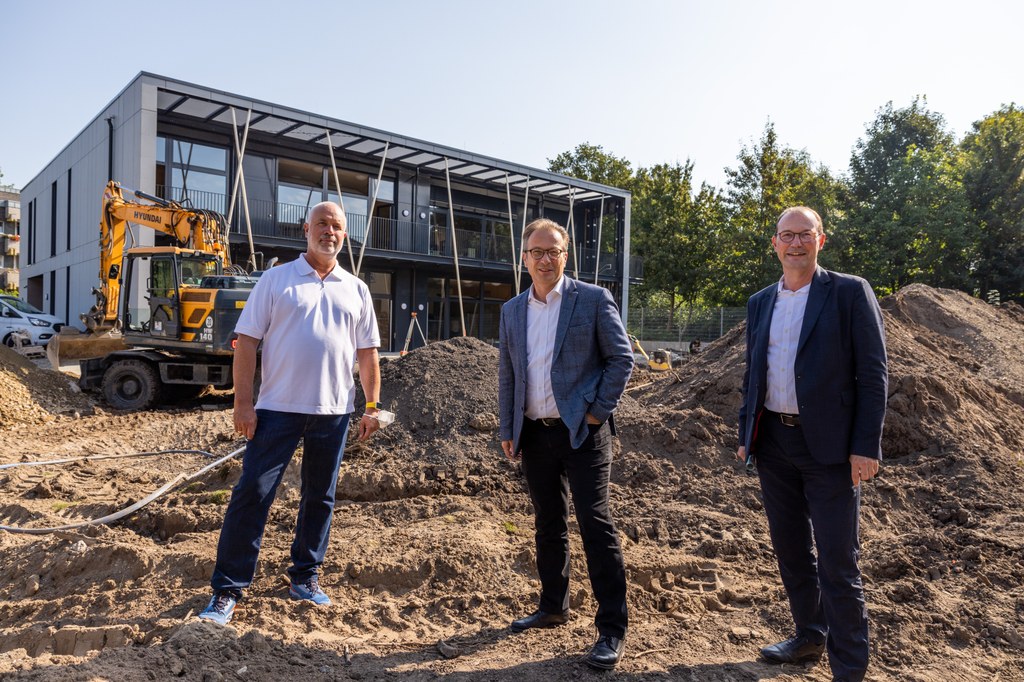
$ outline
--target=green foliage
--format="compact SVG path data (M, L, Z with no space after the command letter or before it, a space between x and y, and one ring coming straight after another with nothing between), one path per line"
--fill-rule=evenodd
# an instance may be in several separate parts
M661 164L638 170L634 181L632 222L634 252L645 260L645 290L669 295L670 307L674 309L677 302L691 304L705 295L712 283L712 274L706 266L715 248L715 236L725 223L724 205L718 192L712 187L704 185L695 193L692 186L693 164Z
M570 152L564 152L549 160L549 170L580 179L587 180L627 190L632 189L633 175L630 162L605 152L601 146L582 143Z
M838 257L837 267L866 277L880 294L891 293L915 281L943 287L965 287L971 256L970 241L965 232L969 217L962 184L962 163L951 134L946 131L943 116L928 110L924 98L916 98L910 106L898 110L889 102L866 128L866 136L857 142L851 161L850 205L834 236Z
M1011 299L1024 300L1024 110L1011 103L973 124L972 130L962 142L964 174L963 180L965 196L973 215L974 226L973 237L975 256L972 283L976 290L984 293L994 289L1000 291L1002 300Z
M693 187L693 163L658 164L633 171L630 162L587 142L550 160L550 170L632 191L632 251L644 260L644 282L632 290L634 304L664 308L669 314L684 306L742 306L751 294L778 279L781 270L769 243L779 214L787 207L806 204L821 213L828 239L819 259L824 267L865 276L883 296L913 282L977 292L999 291L1003 300L1024 298L1024 110L1012 103L976 122L959 145L940 114L929 110L925 97L917 97L907 107L896 108L891 101L879 109L854 147L847 176L839 176L812 160L807 152L782 145L770 121L757 141L740 149L735 167L726 169L727 183L724 191L708 185Z
M726 199L729 220L716 243L714 268L717 294L708 297L708 302L715 305L735 306L743 305L748 297L779 277L779 265L769 242L779 216L785 208L796 205L807 205L818 211L828 226L840 211L839 203L844 191L841 185L824 167L815 168L809 154L802 150L798 151L780 144L773 124L769 122L758 142L750 147L744 146L737 157L738 167L726 169L728 180Z

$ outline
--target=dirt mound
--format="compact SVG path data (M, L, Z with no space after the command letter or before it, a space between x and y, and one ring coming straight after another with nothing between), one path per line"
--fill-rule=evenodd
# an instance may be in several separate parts
M62 373L38 368L34 363L10 348L0 345L0 414L0 430L19 424L40 424L52 421L55 417L91 414L94 409L93 403Z
M1024 308L1013 303L1000 307L995 307L959 291L932 288L921 285L911 285L882 301L883 308L905 325L916 341L971 375L989 380L993 387L1024 408L1024 351L1020 344L1020 330L1024 322Z
M519 468L503 458L497 443L497 351L473 338L430 344L382 366L382 399L399 417L367 444L350 443L342 468L331 545L321 580L335 604L324 610L287 600L285 579L299 493L299 454L286 471L269 519L257 577L228 629L197 622L193 615L205 604L222 513L241 466L237 460L163 497L117 525L38 537L0 533L0 674L15 679L241 679L266 681L300 677L317 680L449 677L456 680L539 679L566 681L589 675L575 660L593 638L593 603L576 532L572 532L572 620L564 628L509 636L507 622L533 609L539 587L535 577L531 509ZM862 527L863 565L874 640L871 680L1024 680L1024 463L1024 418L1018 350L1024 342L1024 309L1013 305L994 308L954 292L912 286L883 302L890 360L890 390L882 475L864 489ZM627 565L631 624L626 657L615 676L632 680L830 679L827 665L780 669L756 660L759 645L789 635L790 618L768 537L757 481L734 462L745 330L740 326L671 373L637 372L616 415L619 437L610 491ZM0 524L34 526L88 518L139 499L165 481L208 462L203 455L176 453L146 458L0 470ZM51 457L189 447L221 454L235 449L229 412L207 403L208 411L182 409L52 418L45 427L13 421L0 441L0 463Z

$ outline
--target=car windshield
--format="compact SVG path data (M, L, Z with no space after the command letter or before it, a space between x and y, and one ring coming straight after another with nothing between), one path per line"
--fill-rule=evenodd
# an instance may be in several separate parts
M0 299L12 307L21 312L29 314L43 314L42 311L29 304L28 303L14 297L4 296L5 297L0 297Z

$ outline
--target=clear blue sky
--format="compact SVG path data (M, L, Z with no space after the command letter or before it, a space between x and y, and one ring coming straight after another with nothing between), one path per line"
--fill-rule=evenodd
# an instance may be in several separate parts
M825 1L518 0L511 2L452 0L268 1L170 0L96 3L66 0L0 0L0 58L4 97L0 107L0 182L22 188L141 70L533 166L546 167L548 158L588 141L637 165L693 160L697 179L721 186L742 145L754 142L771 119L783 144L803 150L836 172L846 172L852 147L879 107L891 100L900 108L922 93L959 138L976 121L1009 101L1024 105L1024 3L1018 1Z

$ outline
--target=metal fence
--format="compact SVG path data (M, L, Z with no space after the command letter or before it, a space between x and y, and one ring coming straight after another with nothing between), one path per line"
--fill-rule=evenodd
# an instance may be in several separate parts
M630 307L627 330L642 342L655 342L661 346L666 346L682 351L687 349L690 341L697 339L704 343L716 340L746 318L746 307L680 308L673 312L663 308Z

